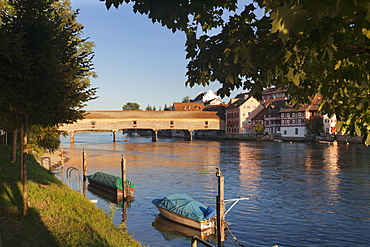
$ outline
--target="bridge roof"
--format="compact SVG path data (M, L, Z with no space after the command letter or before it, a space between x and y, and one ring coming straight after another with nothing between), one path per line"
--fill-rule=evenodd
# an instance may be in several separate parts
M194 111L140 111L142 110L136 111L132 111L128 110L126 111L86 111L85 119L109 119L132 118L157 118L180 119L187 119L191 118L198 119L220 119L216 112Z

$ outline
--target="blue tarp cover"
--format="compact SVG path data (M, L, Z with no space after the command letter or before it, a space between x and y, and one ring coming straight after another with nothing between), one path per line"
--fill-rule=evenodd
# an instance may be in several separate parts
M194 220L198 222L203 221L208 218L211 218L216 215L216 210L210 206L206 206L200 202L193 199L185 194L173 194L161 199L156 199L152 201L153 204L160 207L177 214Z

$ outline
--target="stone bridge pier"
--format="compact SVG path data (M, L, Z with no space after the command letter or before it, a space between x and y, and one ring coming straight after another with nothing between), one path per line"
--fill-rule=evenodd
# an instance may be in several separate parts
M192 141L193 139L193 130L184 130L184 140L187 141Z
M154 142L158 141L158 130L153 129L152 132L152 141Z

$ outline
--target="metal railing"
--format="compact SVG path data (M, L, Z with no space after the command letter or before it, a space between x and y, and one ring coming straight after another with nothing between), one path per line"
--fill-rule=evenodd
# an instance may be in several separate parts
M76 185L76 190L80 192L81 192L81 179L80 172L77 168L73 167L69 167L66 171L67 183L68 187L71 188L72 188L72 179L73 181L72 174L76 175L74 180Z

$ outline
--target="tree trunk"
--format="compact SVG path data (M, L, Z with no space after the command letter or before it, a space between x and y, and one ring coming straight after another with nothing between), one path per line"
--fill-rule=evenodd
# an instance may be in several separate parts
M14 163L16 161L16 157L17 143L17 129L13 131L12 136L12 142L11 157L11 163Z
M26 115L25 118L25 124L23 128L23 134L21 140L21 146L22 150L21 155L21 174L23 186L23 204L22 202L23 207L23 211L22 216L27 216L28 206L28 186L26 157L28 150L27 150L28 130L28 115Z
M24 176L23 172L24 158L23 154L24 152L23 138L24 134L24 129L25 128L21 127L20 132L20 137L21 135L19 146L20 144L20 180L23 184L23 174Z

